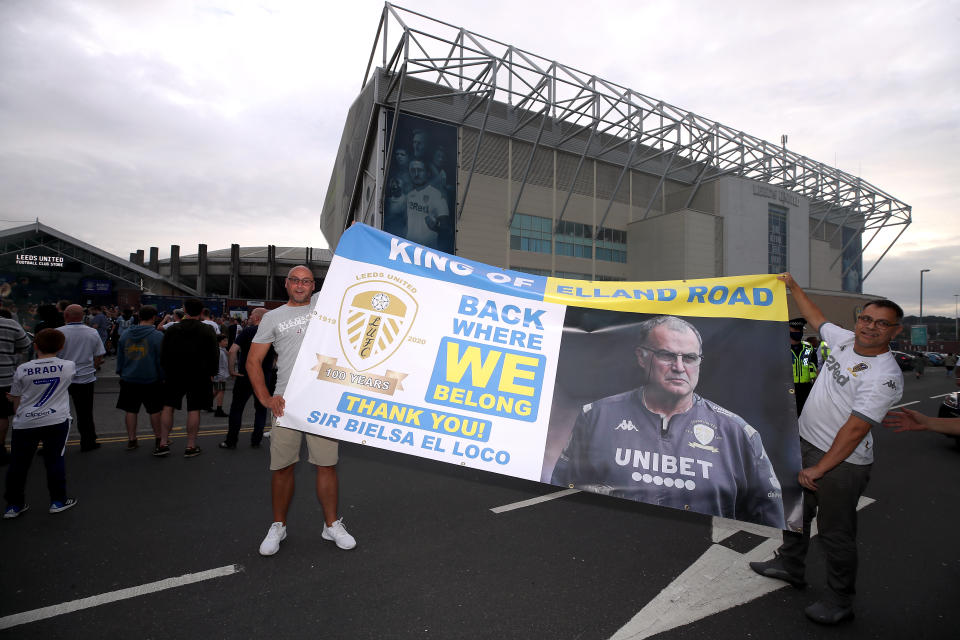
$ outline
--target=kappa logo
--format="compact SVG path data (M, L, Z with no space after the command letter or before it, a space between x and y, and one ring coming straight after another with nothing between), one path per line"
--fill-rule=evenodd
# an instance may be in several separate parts
M344 293L339 314L338 331L342 351L349 364L358 372L367 370L377 366L392 356L407 337L418 311L418 302L405 290L392 282L369 280L350 286Z
M883 383L884 385L889 387L890 388L895 391L899 388L898 387L895 381L891 379L889 379Z
M623 419L615 429L615 430L634 431L638 431L637 427L628 419Z

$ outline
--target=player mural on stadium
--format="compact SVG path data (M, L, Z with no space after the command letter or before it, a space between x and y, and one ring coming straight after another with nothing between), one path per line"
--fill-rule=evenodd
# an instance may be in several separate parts
M703 363L702 335L687 321L674 316L656 316L638 325L635 353L641 370L642 386L627 392L610 396L585 405L579 413L569 439L554 468L550 483L633 500L783 528L785 524L781 487L758 432L737 415L695 393Z
M455 250L455 225L453 216L456 204L456 165L457 131L455 127L402 113L397 120L397 133L389 167L383 203L383 230L421 245L453 254ZM392 114L387 114L388 131L393 125Z

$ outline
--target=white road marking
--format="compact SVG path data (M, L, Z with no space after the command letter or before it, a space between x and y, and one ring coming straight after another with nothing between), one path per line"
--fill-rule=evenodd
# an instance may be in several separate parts
M522 501L496 507L489 509L495 513L501 513L534 505L560 498L580 492L580 490L574 489L566 489L559 491Z
M912 401L914 402L910 402L894 406L890 408L891 410L900 408L908 406L919 403L921 401Z
M776 590L789 586L784 582L760 576L749 568L749 562L766 560L782 542L781 530L720 518L714 518L711 536L714 541L721 540L738 530L771 537L746 554L742 554L717 544L711 545L706 552L612 636L611 640L640 640L696 621L753 600ZM876 501L871 498L861 496L857 509L862 509ZM816 535L816 522L813 521L811 535Z
M613 635L611 640L640 640L695 621L754 599L780 588L787 584L758 575L749 568L748 562L765 559L779 546L780 540L770 538L745 556L721 545L714 544L697 560L625 625Z
M719 517L712 517L711 537L713 542L716 543L740 531L744 531L764 537L771 538L780 538L781 534L781 529Z
M153 593L202 581L230 575L243 569L238 565L229 565L223 567L163 580L93 596L12 615L0 618L0 629L5 629L117 601Z

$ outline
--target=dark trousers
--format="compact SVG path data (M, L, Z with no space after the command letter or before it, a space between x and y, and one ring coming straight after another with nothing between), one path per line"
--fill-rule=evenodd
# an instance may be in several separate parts
M795 381L794 385L796 405L797 407L797 415L799 416L808 397L812 388L812 383L796 383Z
M254 394L248 376L239 376L234 378L234 384L228 419L228 430L225 441L228 445L235 446L238 441L242 418L245 406L249 399L253 397L255 412L253 428L251 436L251 445L257 445L261 443L266 422L267 410L259 401ZM275 385L268 379L268 389L272 389Z
M817 492L804 489L803 533L783 531L783 545L778 549L786 570L798 576L803 576L810 538L811 522L816 516L818 527L818 538L826 556L828 593L824 598L840 606L850 606L854 595L858 560L856 543L857 521L857 504L868 483L872 465L858 465L842 462L817 481ZM802 463L804 468L815 466L825 453L801 438Z
M5 498L7 505L23 506L25 502L25 483L39 443L43 442L43 456L46 469L47 483L51 502L66 500L66 485L64 455L66 442L69 430L69 420L59 424L23 429L13 429L11 439L11 461L7 472Z
M97 441L93 414L94 396L94 388L95 382L87 383L74 383L69 386L69 394L73 400L76 411L77 429L80 436L80 450L84 451L92 449Z

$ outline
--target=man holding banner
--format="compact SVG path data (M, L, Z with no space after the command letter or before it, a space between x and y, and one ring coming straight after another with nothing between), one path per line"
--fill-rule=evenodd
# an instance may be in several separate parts
M803 467L798 478L804 489L803 533L784 532L784 541L774 558L765 562L751 562L750 567L759 574L785 581L799 588L805 586L805 564L813 516L817 517L819 537L825 552L828 572L828 591L822 599L806 608L805 615L820 624L836 624L853 617L852 603L855 590L857 563L856 535L858 502L868 482L873 459L872 427L880 424L887 412L902 397L903 377L888 344L901 330L902 308L888 300L874 300L865 305L852 332L828 322L821 311L797 284L790 273L779 276L790 289L801 313L831 346L831 352L822 367L800 417L800 436Z
M638 501L786 528L781 488L758 432L737 415L695 393L703 359L702 338L697 328L676 316L657 316L639 324L636 355L645 379L642 387L585 405L552 474L550 483Z
M312 272L306 266L297 266L290 270L286 279L286 287L289 298L288 303L265 314L252 341L246 364L246 372L257 399L278 418L284 416L285 402L283 396L309 323L314 300L311 296L315 283ZM275 420L271 433L271 495L274 521L259 548L260 555L274 555L279 549L280 542L286 538L286 517L295 489L295 465L298 461L302 440L306 437L310 461L317 469L316 489L325 520L321 538L335 542L340 549L352 549L357 543L337 517L338 497L338 482L336 468L338 460L338 442L316 435L280 426ZM262 363L272 344L277 354L278 369L276 386L273 396L268 389L262 368Z

